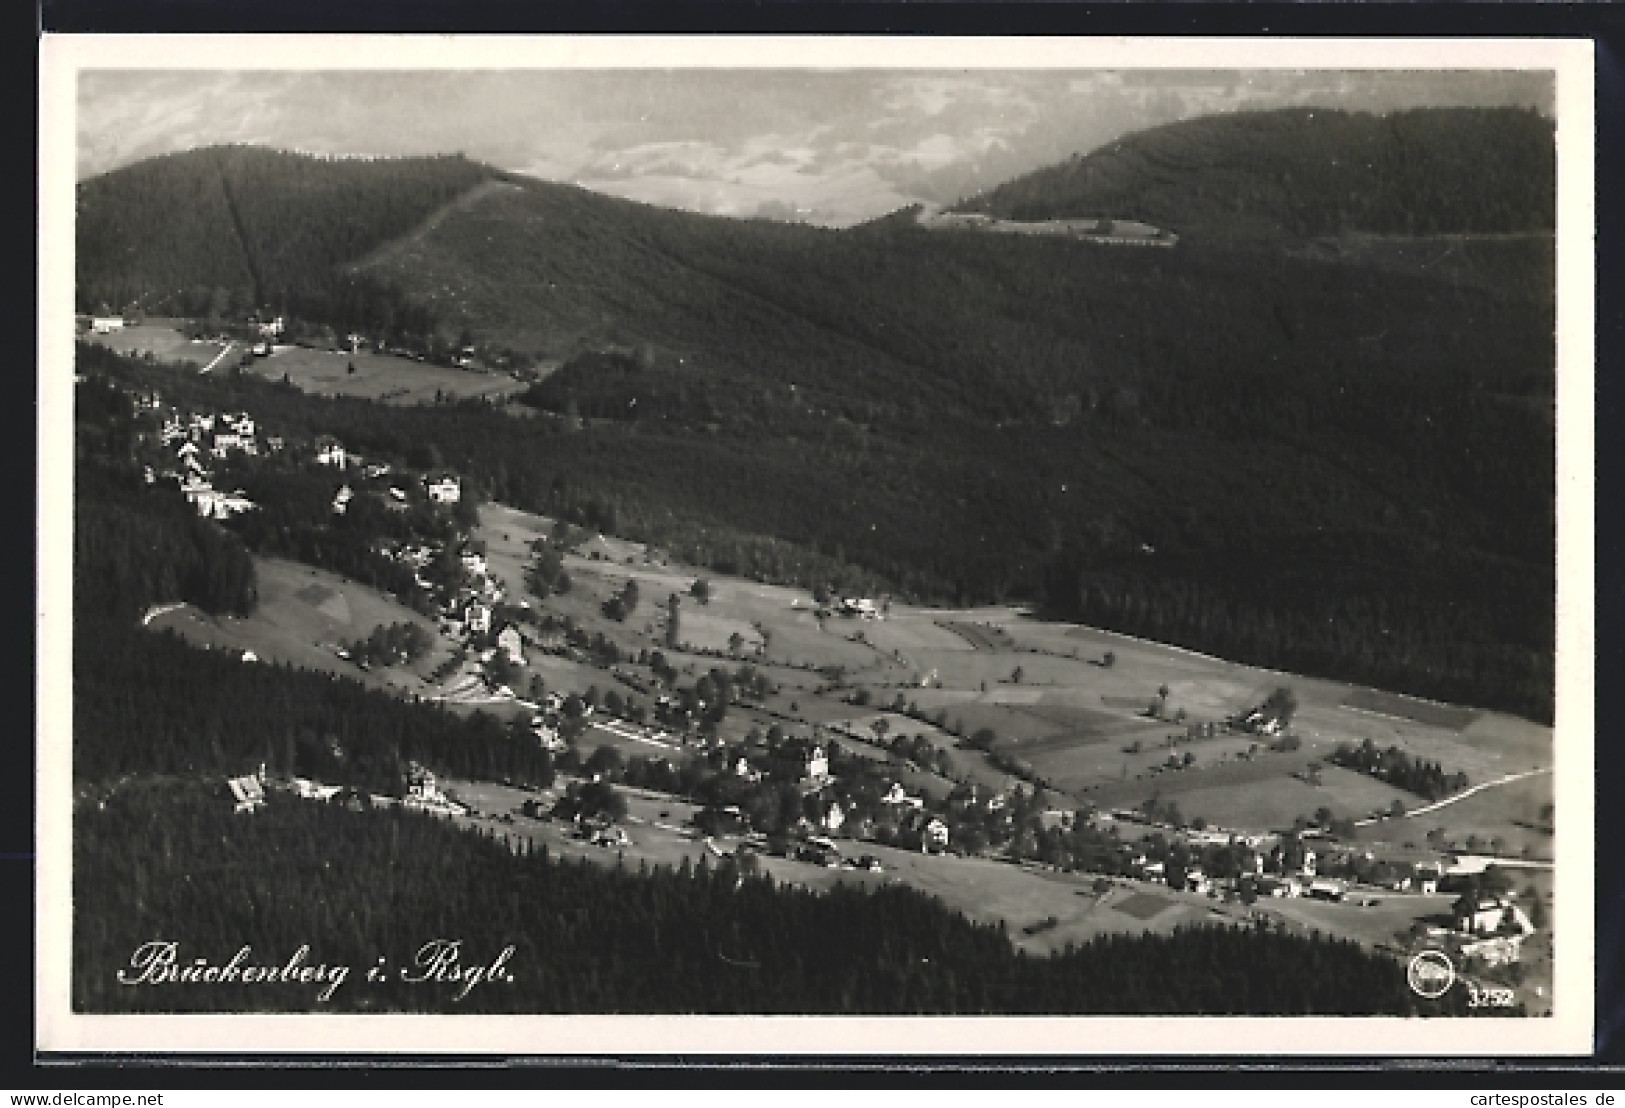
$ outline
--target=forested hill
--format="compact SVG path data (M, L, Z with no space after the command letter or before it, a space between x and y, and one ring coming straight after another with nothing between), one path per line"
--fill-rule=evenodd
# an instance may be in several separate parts
M479 350L565 359L524 401L556 419L334 405L324 428L377 453L386 439L434 440L494 498L557 515L596 504L595 520L722 571L812 583L813 566L841 562L882 577L900 597L958 603L1030 599L1058 616L1252 662L1550 718L1554 610L1554 270L1550 236L1479 242L1337 242L1311 251L1257 238L1207 239L1152 211L1113 211L1168 223L1183 234L1173 249L1129 249L1046 236L937 232L897 218L842 231L663 210L448 160L423 163L401 203L360 211L341 249L315 233L277 254L275 229L336 226L358 207L339 189L309 215L264 215L264 260L246 288L276 288L256 306L380 338L430 326L443 343L466 328ZM220 221L203 200L163 205L153 184L112 213L156 212L146 240L124 230L81 256L89 288L163 288L143 267L185 256L164 280L215 281L199 244ZM283 169L233 190L237 212L299 213L299 175L405 173L406 162L284 164L287 155L262 155ZM1483 142L1471 179L1487 199L1529 179ZM258 417L302 402L276 393L240 398ZM313 275L284 293L267 272ZM1394 123L1332 116L1336 131ZM263 156L231 151L181 156L199 162ZM153 162L105 178L142 182Z
M961 205L959 209L1026 221L1085 216L1137 219L1190 236L1230 238L1257 234L1315 236L1355 231L1391 234L1550 232L1555 226L1555 135L1552 121L1529 109L1420 109L1381 116L1315 108L1233 113L1187 120L1128 136L1113 144L1008 182Z
M489 178L493 170L458 156L372 160L332 160L245 146L220 146L153 158L80 183L77 208L77 304L81 311L123 311L140 299L142 308L201 315L273 305L288 311L315 304L337 284L341 267L413 228L444 204Z

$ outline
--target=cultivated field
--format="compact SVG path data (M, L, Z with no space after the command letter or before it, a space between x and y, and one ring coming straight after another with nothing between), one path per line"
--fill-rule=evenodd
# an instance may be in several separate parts
M1525 853L1532 859L1552 860L1554 840L1541 811L1554 800L1553 776L1547 772L1502 785L1490 787L1456 802L1418 816L1393 820L1359 829L1361 841L1383 842L1402 837L1407 841L1424 842L1430 831L1437 830L1458 849L1467 849L1469 836L1475 837L1475 849L1516 857Z
M867 720L899 696L963 735L991 727L1000 753L1025 761L1055 789L1098 804L1132 806L1154 796L1176 801L1184 814L1240 829L1279 830L1325 806L1337 817L1364 818L1401 800L1408 809L1423 803L1374 779L1322 764L1337 744L1371 740L1466 773L1474 784L1552 762L1551 730L1508 717L1428 706L1331 682L1265 671L1180 649L1087 628L1037 621L1015 607L957 610L916 608L894 603L884 619L815 618L811 597L803 591L709 575L712 600L703 606L687 594L698 572L688 567L651 563L639 544L598 536L566 560L578 589L547 604L571 615L587 629L664 650L662 600L673 591L682 597L683 638L695 647L726 651L729 635L740 634L747 655L772 669L784 690L767 704L776 715L808 725ZM1222 724L1285 684L1301 704L1294 727L1302 746L1292 753L1272 754L1265 738L1225 730ZM551 522L488 505L481 530L494 566L514 582L526 561L524 544ZM924 734L950 755L956 776L988 785L1007 779L978 752L961 749L944 729L894 715L892 734ZM1475 798L1436 817L1444 826L1468 820L1482 837L1498 834L1522 848L1507 811ZM625 626L607 623L596 608L630 576L638 580L644 605ZM805 667L840 667L845 682L820 697L811 691L826 680ZM1191 739L1187 728L1204 722L1221 725L1213 736ZM1294 778L1313 763L1322 763L1319 786ZM869 690L872 707L860 710L850 702L854 688ZM1406 710L1410 718L1359 709L1366 704ZM1173 770L1163 763L1194 754L1194 766ZM1427 830L1420 820L1403 838L1420 840ZM1147 718L1146 707L1160 703L1161 719Z
M1056 791L1054 806L1133 807L1153 797L1222 828L1279 831L1325 807L1336 817L1364 818L1399 799L1410 809L1423 802L1374 779L1323 763L1338 742L1396 745L1482 782L1552 762L1551 730L1491 713L1404 718L1348 708L1349 686L1277 674L1085 628L1040 623L1013 609L944 611L894 604L885 619L817 618L807 592L706 574L711 599L702 605L689 591L699 572L652 557L641 544L591 534L564 560L575 584L569 594L530 602L615 641L629 658L656 648L686 677L740 662L699 651L727 652L729 636L739 634L745 656L780 687L760 708L735 704L719 731L730 742L774 724L809 735L818 727L854 730L836 741L912 792L942 797L960 780L994 793L1016 782L949 732L993 728L998 753L1023 760ZM842 850L882 857L883 875L823 868L784 859L762 860L774 877L820 889L839 881L906 881L976 919L1005 922L1015 943L1037 953L1102 934L1246 919L1248 909L1157 885L1116 879L1097 890L1096 878L988 859L933 856L847 841ZM447 642L408 673L361 673L332 655L332 643L362 636L378 624L422 618L369 589L291 563L261 562L261 611L248 621L212 620L185 609L153 620L204 640L425 695L422 677L446 656ZM1430 828L1441 827L1448 841L1550 857L1541 809L1552 800L1550 774L1482 792L1414 819L1388 819L1359 829L1359 838L1387 857L1409 857L1423 848ZM736 844L708 845L683 828L691 807L671 798L634 797L624 852L581 843L557 825L512 814L526 795L497 785L463 785L492 828L543 844L562 856L658 865L717 858ZM1376 907L1266 899L1253 907L1298 926L1383 944L1440 907L1422 898L1384 895ZM477 531L492 570L519 600L531 541L552 531L552 520L486 504ZM1190 738L1189 723L1222 722L1284 684L1297 694L1299 750L1271 753L1266 738L1220 729L1210 737ZM558 692L626 690L614 676L592 665L529 651L527 671ZM594 725L581 743L584 753L606 743L626 754L682 759L692 749L623 727ZM951 779L905 764L874 743L870 723L886 718L887 736L921 736L948 757ZM631 578L639 583L641 603L626 623L608 620L600 606ZM666 646L665 599L679 595L684 649ZM892 711L898 695L930 716L942 711L947 729ZM457 705L515 715L530 709L487 698ZM1300 779L1310 764L1319 764L1320 785ZM1176 770L1164 765L1189 753L1195 763ZM1179 720L1146 717L1152 703ZM646 679L649 668L624 661L625 669ZM837 682L818 667L839 667Z
M87 333L83 337L91 343L104 346L121 354L138 357L150 355L155 361L176 364L190 362L200 369L210 365L221 353L226 344L201 340L195 342L178 330L172 321L153 320L106 334Z
M322 396L347 396L405 405L434 403L438 395L452 399L481 398L502 399L524 387L508 375L431 365L408 358L365 351L354 353L316 349L297 345L276 344L269 355L251 358L246 368L255 375L274 380L286 378L303 391ZM150 356L156 361L181 365L190 363L199 370L210 368L217 372L236 367L255 344L236 340L227 352L225 343L208 340L191 340L179 329L180 321L156 319L107 334L86 334L85 339L127 355Z
M274 380L288 379L300 390L317 395L355 397L405 405L434 403L438 394L448 398L503 398L523 387L509 376L433 365L401 357L364 351L353 353L322 350L292 345L278 347L269 356L254 358L247 368L256 375Z
M426 676L450 656L452 646L439 634L435 623L373 588L351 582L331 572L280 559L256 557L255 562L260 600L253 614L245 618L211 616L188 605L152 618L151 629L172 629L190 641L220 649L253 651L263 661L282 661L306 668L350 676L376 687L393 688L422 695L429 691ZM365 672L334 654L334 646L368 636L374 628L395 623L414 623L431 633L434 643L427 655L408 667L379 667Z

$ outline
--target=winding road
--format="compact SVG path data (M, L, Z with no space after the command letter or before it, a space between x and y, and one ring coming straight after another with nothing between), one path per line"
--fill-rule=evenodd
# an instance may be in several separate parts
M1372 817L1355 821L1355 827L1367 826L1389 818L1410 818L1430 813L1456 803L1482 791L1512 783L1532 776L1552 772L1551 766L1510 775L1474 786L1439 801L1404 812L1400 817Z

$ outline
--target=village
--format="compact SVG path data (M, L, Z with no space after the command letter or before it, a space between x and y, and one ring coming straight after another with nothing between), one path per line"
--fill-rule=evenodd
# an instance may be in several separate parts
M1358 769L1358 751L1324 731L1325 712L1264 685L1203 718L1187 684L1147 681L1140 696L1101 696L1123 712L1122 771L1074 788L1032 746L1010 745L976 731L975 720L1031 720L1031 705L1067 693L1062 670L1122 687L1139 647L1117 644L1090 661L1071 640L1012 638L1033 628L900 605L888 598L775 588L695 573L646 546L488 503L456 472L362 455L333 435L272 435L250 411L184 411L150 388L131 392L146 483L175 488L200 516L232 528L264 508L247 489L276 490L276 473L320 475L331 490L320 526L364 526L357 516L396 521L370 539L370 556L395 570L401 617L320 645L359 675L393 674L406 694L460 711L493 712L553 756L557 777L547 782L437 780L431 768L414 764L398 796L299 777L268 781L262 771L229 780L237 810L251 815L268 796L413 810L557 844L584 843L608 859L730 858L815 887L829 875L914 882L973 912L990 864L1018 877L1036 909L998 909L1037 948L1106 931L1256 919L1345 934L1398 954L1440 948L1497 980L1545 988L1524 972L1532 942L1546 960L1550 864L1429 833L1425 841L1372 840L1389 822L1434 808L1362 786L1349 792L1368 806L1324 805L1295 819L1220 820L1174 810L1185 780L1271 768L1296 789L1331 793ZM431 641L400 633L413 613L429 617L438 665L413 674ZM244 661L276 660L244 625ZM1080 739L1074 748L1100 760L1116 748ZM1133 789L1161 781L1142 802L1122 803ZM1390 749L1382 773L1412 763ZM1459 793L1468 777L1439 777Z

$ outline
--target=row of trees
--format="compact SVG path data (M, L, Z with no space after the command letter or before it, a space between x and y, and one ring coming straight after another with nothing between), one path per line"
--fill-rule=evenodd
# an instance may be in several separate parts
M1439 762L1427 760L1408 753L1395 745L1381 750L1368 736L1360 746L1341 742L1327 758L1334 764L1373 776L1396 788L1403 789L1431 802L1469 787L1469 779L1463 771L1447 773Z

